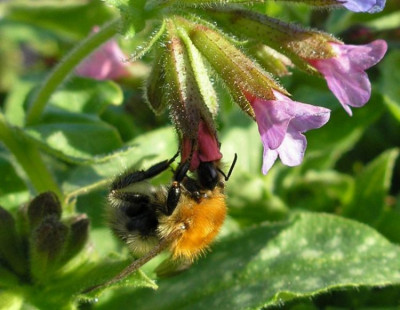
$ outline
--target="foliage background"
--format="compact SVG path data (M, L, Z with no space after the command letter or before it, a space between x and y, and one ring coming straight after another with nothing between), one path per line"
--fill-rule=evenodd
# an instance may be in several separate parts
M348 43L362 44L373 38L385 38L389 44L389 50L383 61L369 71L373 92L370 102L361 109L354 109L354 117L348 117L322 81L297 71L281 80L296 100L332 108L331 121L323 128L307 133L308 147L303 165L291 169L277 163L266 177L261 174L262 147L256 125L234 106L220 86L219 133L225 160L229 165L234 153L238 153L238 161L228 187L229 217L218 241L208 255L197 262L192 269L173 278L155 281L154 269L162 258L157 258L143 268L144 272L135 276L122 288L106 291L95 301L78 296L80 309L112 309L123 306L129 309L203 309L211 307L221 309L258 309L262 307L296 309L397 309L400 305L400 168L398 157L400 137L400 1L389 0L384 11L378 14L354 14L345 10L329 11L312 11L309 7L268 2L256 8L284 20L315 27L335 34ZM75 286L83 287L91 282L80 283L83 277L92 277L92 282L107 277L130 259L127 250L115 240L104 223L103 214L108 180L129 167L145 168L158 161L171 157L177 150L175 134L166 115L155 117L142 99L141 85L149 70L151 55L131 65L132 76L117 83L110 81L96 81L70 76L51 98L41 122L31 126L24 126L26 106L35 88L39 86L52 68L66 53L89 33L94 25L101 25L117 16L118 12L97 0L60 0L18 1L0 1L0 106L6 120L25 143L23 149L15 151L0 142L0 205L13 212L35 195L42 169L33 156L35 149L61 188L65 216L78 212L88 214L91 220L90 242L81 259L84 263L72 271L72 280L66 280L70 274L62 270L50 283L46 294L40 294L38 288L23 288L14 294L0 283L1 306L13 305L16 309L49 308L56 303L72 309L77 307ZM142 42L140 36L127 41L118 36L119 43L127 53ZM32 171L22 164L21 151L27 153L25 160ZM168 173L155 181L164 184L170 177ZM368 29L369 38L359 29ZM58 297L51 301L49 294Z

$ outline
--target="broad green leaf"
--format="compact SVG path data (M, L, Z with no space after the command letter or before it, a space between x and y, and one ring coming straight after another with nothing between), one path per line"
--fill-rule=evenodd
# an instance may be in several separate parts
M29 196L29 192L24 182L18 174L12 164L9 160L4 154L0 153L0 170L3 177L0 178L0 205L7 209L16 207L28 200Z
M123 293L106 303L100 304L95 309L116 309L122 307L126 309L157 309L161 310L172 309L259 309L273 305L277 306L296 298L310 297L336 289L394 285L400 284L400 248L392 244L371 228L360 223L334 216L306 213L296 215L288 222L276 224L265 224L250 228L221 240L207 257L201 259L188 271L174 278L158 280L159 289L155 291L144 289Z
M120 105L123 100L123 96L121 88L115 83L111 81L98 81L96 80L77 77L68 82L67 85L53 95L50 101L51 105L55 106L70 112L92 114L101 114L108 105Z
M385 199L388 193L391 183L392 173L395 162L399 154L399 149L393 149L385 152L366 166L362 172L356 178L354 195L349 204L345 205L343 211L343 215L353 218L365 223L372 225L376 224L385 206Z
M290 174L284 179L281 190L276 193L292 208L300 208L305 210L323 212L335 212L338 207L349 202L351 200L354 190L354 179L348 175L340 173L334 170L324 170L320 171L312 170L308 170L303 174Z
M133 261L131 260L119 260L106 258L98 262L90 261L83 262L76 268L51 279L47 284L47 286L37 285L24 286L22 295L25 304L30 305L42 310L61 309L76 309L77 301L91 302L95 301L95 297L101 294L105 288L118 287L132 287L136 288L141 287L157 288L156 284L146 276L143 272L139 271L131 275L121 282L84 294L83 291L95 285L104 283L116 275Z
M100 25L109 20L113 14L108 7L98 0L94 0L83 4L62 3L62 5L56 2L38 5L34 3L25 2L23 5L21 4L10 5L8 19L19 22L22 24L26 23L32 26L31 28L37 27L64 35L74 39L80 39L90 33L94 25ZM79 21L75 18L78 16L80 17Z
M353 117L350 118L342 109L332 111L330 121L324 126L316 130L312 130L306 133L307 141L307 149L305 155L304 161L300 167L303 171L310 168L316 169L327 168L332 168L342 155L353 148L355 143L360 139L366 129L379 119L385 110L384 106L381 102L381 97L373 95L367 105L360 109L354 109ZM325 101L323 97L318 97L323 93L304 85L302 94L308 93L308 99L300 100L299 101L317 104ZM339 102L334 104L339 106Z
M17 293L12 291L13 290L7 290L5 291L0 291L0 309L9 310L20 310L22 306L23 302L23 297Z
M394 64L400 64L400 51L395 50L387 55L385 57L381 65L382 69L381 88L385 104L387 105L389 110L396 119L400 122L400 87L399 89L400 81L400 76L399 65L395 69Z
M176 153L177 149L175 134L172 127L167 127L140 136L132 141L129 146L114 153L101 157L97 157L97 164L90 166L83 166L75 168L64 182L63 187L65 192L71 196L86 193L92 189L101 186L105 186L113 178L127 169L143 169L149 167L157 162L170 158Z
M35 143L46 151L63 160L79 163L91 162L95 162L95 156L107 154L121 147L122 143L117 131L106 123L100 121L86 120L86 121L51 123L46 123L28 127L24 131L31 139ZM76 120L81 120L83 115L76 116Z

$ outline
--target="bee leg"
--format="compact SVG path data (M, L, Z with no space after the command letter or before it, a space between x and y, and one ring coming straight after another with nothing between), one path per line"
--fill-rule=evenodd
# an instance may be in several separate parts
M175 159L179 153L178 151L171 159L160 162L150 167L149 169L130 172L119 177L114 180L111 185L111 190L115 190L122 189L134 183L140 182L153 177L161 173L167 169Z
M167 201L165 213L167 215L171 215L175 209L180 199L181 193L181 184L180 184L186 176L187 173L190 167L190 161L185 161L179 165L175 172L174 179L171 186L168 191Z

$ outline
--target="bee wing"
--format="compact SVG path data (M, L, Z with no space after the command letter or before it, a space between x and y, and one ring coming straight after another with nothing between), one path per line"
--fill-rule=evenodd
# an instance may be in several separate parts
M159 264L155 270L156 273L158 277L169 277L174 276L188 269L192 264L192 260L190 260L183 258L181 258L173 259L171 255L170 257L166 259Z

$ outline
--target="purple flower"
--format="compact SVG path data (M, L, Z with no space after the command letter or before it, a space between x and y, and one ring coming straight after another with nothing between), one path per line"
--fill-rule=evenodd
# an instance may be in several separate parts
M266 174L272 166L279 154L282 163L288 166L294 166L298 165L302 162L307 143L306 138L302 133L309 130L321 127L329 120L331 110L324 108L310 105L294 101L274 89L273 91L276 100L268 100L257 98L248 98L254 110L256 116L256 120L264 148L262 173Z
M329 89L332 91L348 114L352 116L352 112L349 106L356 107L361 107L369 100L371 93L371 85L365 70L377 64L383 57L387 49L387 43L383 40L377 40L365 45L348 45L330 42L331 47L336 54L335 57L324 59L312 59L306 60L323 75L327 82Z
M112 39L102 45L80 64L76 69L76 74L80 76L92 78L97 80L118 79L125 76L129 75L129 71L127 70L127 66L123 61L126 57L119 47L117 43L114 39ZM94 32L98 32L98 28L94 28Z
M356 12L361 12L376 13L382 11L385 5L386 0L346 0L342 5L349 10Z

